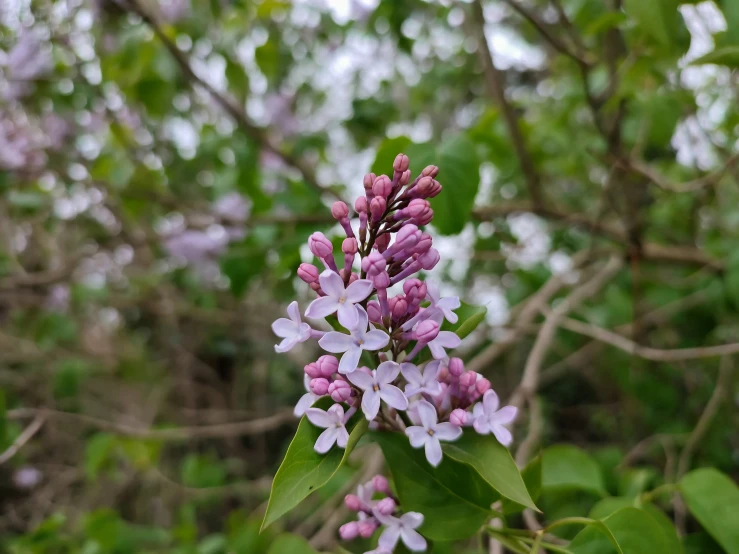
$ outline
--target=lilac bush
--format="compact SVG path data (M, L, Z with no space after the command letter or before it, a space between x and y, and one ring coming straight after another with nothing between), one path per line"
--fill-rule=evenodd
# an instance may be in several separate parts
M273 323L273 332L282 339L275 347L276 352L286 352L299 343L312 339L327 353L304 367L307 393L297 403L295 415L305 415L310 423L322 429L313 448L322 455L334 448L346 448L349 441L348 422L359 409L373 431L405 434L412 448L423 448L428 464L436 468L443 460L442 444L457 441L467 426L483 436L491 433L504 445L511 444L511 432L506 428L516 417L516 408L508 406L499 409L499 401L488 380L474 371L466 371L462 360L448 352L461 344L460 336L442 326L458 322L459 298L441 296L437 284L424 280L422 272L431 270L441 259L431 236L420 228L433 220L433 212L428 199L441 193L437 166L428 166L412 181L408 157L400 153L393 162L393 176L368 174L364 179L365 194L355 200L356 224L351 221L348 205L338 200L331 211L346 235L341 247L344 264L337 264L332 242L319 231L309 237L309 248L324 268L303 262L296 273L317 294L303 314L311 323L303 321L296 301L287 308L290 319L280 318ZM347 498L347 506L359 514L359 520L342 526L340 534L344 540L371 536L382 527L377 552L392 552L400 539L411 551L425 551L426 541L416 530L425 518L417 512L402 513L384 478L378 477ZM333 403L327 410L308 406L327 396ZM334 330L320 330L328 317ZM375 491L386 495L383 500L372 499Z

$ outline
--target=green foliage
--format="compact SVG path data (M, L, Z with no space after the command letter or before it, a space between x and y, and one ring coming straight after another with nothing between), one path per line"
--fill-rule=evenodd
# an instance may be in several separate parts
M601 496L606 494L601 471L596 462L584 451L572 445L557 445L545 449L542 453L542 489L561 490L581 490Z
M298 554L317 554L315 550L311 547L305 539L295 535L285 534L280 536L273 542L268 551L267 554L280 554L288 552Z
M645 511L629 507L618 510L611 515L588 526L576 536L566 549L574 554L647 554L657 552L668 552L668 541L664 531L656 521Z
M366 431L369 424L359 413L347 424L347 429L350 433L349 441L345 450L334 446L325 456L314 451L314 444L323 430L312 425L305 416L301 420L296 433L274 478L269 501L262 525L263 530L297 505L307 496L324 486L346 461L359 440ZM316 407L327 409L332 403L329 397L317 402Z
M679 487L688 508L705 529L709 532L728 554L736 554L739 550L739 529L736 524L736 515L739 508L739 487L727 476L712 468L695 469L680 480Z

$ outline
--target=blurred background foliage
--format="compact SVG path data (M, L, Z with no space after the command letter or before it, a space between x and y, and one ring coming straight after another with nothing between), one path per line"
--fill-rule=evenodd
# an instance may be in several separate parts
M429 163L439 165L444 192L433 200L435 238L443 258L434 276L466 302L488 306L487 321L463 345L466 359L505 397L517 388L545 315L612 259L614 271L590 296L572 304L569 317L593 329L610 328L635 344L636 356L587 337L572 324L557 331L537 368L538 380L515 432L520 441L534 434L536 448L570 443L545 452L573 475L543 474L553 493L541 500L546 520L588 512L603 495L627 498L676 479L690 467L712 466L738 478L737 391L729 359L706 356L672 359L642 353L732 343L739 335L739 189L737 155L739 39L739 2L658 0L0 0L0 501L0 549L15 553L216 553L309 552L308 544L284 531L310 538L317 549L332 549L341 497L361 476L362 453L327 486L267 533L257 534L272 478L296 425L290 409L303 392L302 366L318 354L306 348L277 359L269 326L291 299L310 299L294 269L310 258L306 238L316 229L339 236L328 207L335 198L354 198L366 172L388 173L397 152L409 154L414 173ZM681 506L666 506L694 553L722 551Z

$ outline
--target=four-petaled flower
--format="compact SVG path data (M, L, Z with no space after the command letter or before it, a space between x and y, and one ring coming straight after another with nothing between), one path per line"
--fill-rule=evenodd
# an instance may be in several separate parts
M453 441L459 438L462 434L462 429L448 422L438 423L436 408L424 399L415 404L421 426L408 426L405 431L410 440L411 446L415 448L425 447L425 451L426 457L430 464L435 467L440 464L442 457L442 452L440 440L449 441Z
M421 513L415 512L407 512L398 518L377 513L374 513L375 517L386 527L378 540L378 546L388 551L392 552L400 539L410 551L415 552L425 551L427 546L426 540L415 529L422 525L424 517Z
M441 298L439 288L434 282L426 281L427 291L427 297L430 301L430 305L418 314L406 322L402 327L405 330L410 330L417 322L433 317L438 318L440 323L443 318L453 324L458 321L458 317L453 310L457 309L462 305L458 297L447 297Z
M373 420L379 412L381 400L385 401L388 405L398 410L406 410L408 406L408 400L400 389L392 384L400 372L400 366L396 363L389 360L380 364L377 369L368 374L363 371L355 371L349 374L347 378L355 385L364 391L361 406L367 420Z
M442 391L442 386L436 379L438 373L441 365L441 361L433 361L428 363L422 373L416 365L407 362L400 365L400 369L404 378L408 383L405 388L405 392L406 396L424 393L434 396L439 395Z
M316 318L322 318L337 312L340 324L350 330L358 325L358 317L355 304L367 298L371 293L373 289L372 281L365 279L358 279L345 288L342 278L334 271L327 269L320 274L319 281L321 288L326 295L318 298L311 303L305 313L305 317Z
M427 344L435 360L441 360L447 357L445 348L450 348L452 349L458 347L461 343L461 339L454 333L450 331L439 331L438 335Z
M337 332L326 333L319 341L319 345L325 350L332 353L344 353L340 361L338 371L343 374L349 374L356 369L363 350L375 351L383 348L389 343L389 337L386 333L372 328L368 332L368 319L367 312L360 306L356 306L358 318L358 323L349 335Z
M343 407L339 404L335 404L326 411L316 408L310 408L306 410L305 414L311 423L317 426L325 429L318 438L314 446L315 451L322 454L328 452L335 443L341 448L345 448L349 438L349 434L345 426L345 420Z
M512 441L512 437L511 432L503 426L509 424L515 419L517 412L517 408L513 406L506 406L498 410L499 404L499 399L496 393L491 389L485 392L482 402L477 403L473 408L474 428L479 434L488 434L492 432L500 443L507 447Z
M294 408L294 415L301 418L305 413L320 397L320 396L313 393L310 389L310 382L311 378L306 374L304 374L304 386L307 392L307 393L302 396Z
M302 322L297 301L293 301L286 309L290 319L280 318L272 323L272 331L279 337L283 339L278 345L275 345L275 351L279 353L289 351L297 343L306 341L311 336L311 328L307 323Z

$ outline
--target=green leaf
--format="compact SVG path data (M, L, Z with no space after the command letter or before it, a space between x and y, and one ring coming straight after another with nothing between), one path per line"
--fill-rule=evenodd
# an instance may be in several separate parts
M727 476L713 468L701 468L688 473L680 481L679 488L691 513L724 549L729 554L739 554L739 527L737 518L739 513L739 487Z
M723 46L725 47L720 47L692 61L690 65L701 65L710 64L721 65L733 68L739 68L739 46Z
M451 443L443 443L443 451L449 457L455 460L472 466L485 481L491 486L503 497L530 508L538 510L528 491L519 471L507 448L500 444L492 435L482 436L468 430L458 440Z
M356 414L347 425L350 435L347 447L343 450L335 446L327 453L322 455L314 451L314 445L318 437L324 431L309 422L305 416L301 420L296 433L274 478L267 508L261 528L264 529L280 517L296 506L311 493L325 485L348 458L358 441L368 428L368 422L360 414ZM323 398L316 403L316 407L326 409L334 403L330 398Z
M739 45L739 3L734 0L720 0L719 5L727 24L727 28L721 42L728 45Z
M542 457L539 455L528 463L520 473L523 479L530 497L535 503L539 496L541 491L542 481ZM522 512L525 506L504 498L503 503L503 512L506 514L512 514Z
M277 537L266 554L283 554L287 553L294 554L317 554L317 551L313 549L305 539L299 536L291 534L284 534Z
M683 547L672 521L658 508L650 504L646 504L640 508L646 512L654 519L654 521L660 528L662 535L668 546L667 552L678 554L682 554ZM630 507L634 507L635 498L619 497L607 497L598 502L590 511L589 517L595 519L603 519L624 508Z
M642 32L650 37L663 46L671 46L676 40L679 32L680 14L677 8L677 0L624 0L623 5L625 11L636 23Z
M573 540L566 549L575 554L642 554L673 553L668 548L668 544L658 523L646 511L631 507L627 507L619 510L607 517L583 529Z
M590 455L584 451L572 445L555 445L543 451L542 472L542 489L551 489L583 490L602 496L606 494L603 479L600 468Z
M474 535L486 521L495 514L490 505L500 498L494 489L468 464L458 462L446 456L437 468L432 467L426 459L423 449L415 449L410 446L407 437L399 433L379 432L372 435L381 447L393 478L401 504L406 511L417 511L424 514L424 523L419 532L433 540L445 541L465 539Z
M475 306L462 302L460 308L455 311L459 318L456 324L449 324L445 321L443 329L453 331L458 335L460 339L464 339L477 328L479 324L483 322L487 313L487 308L483 306Z

